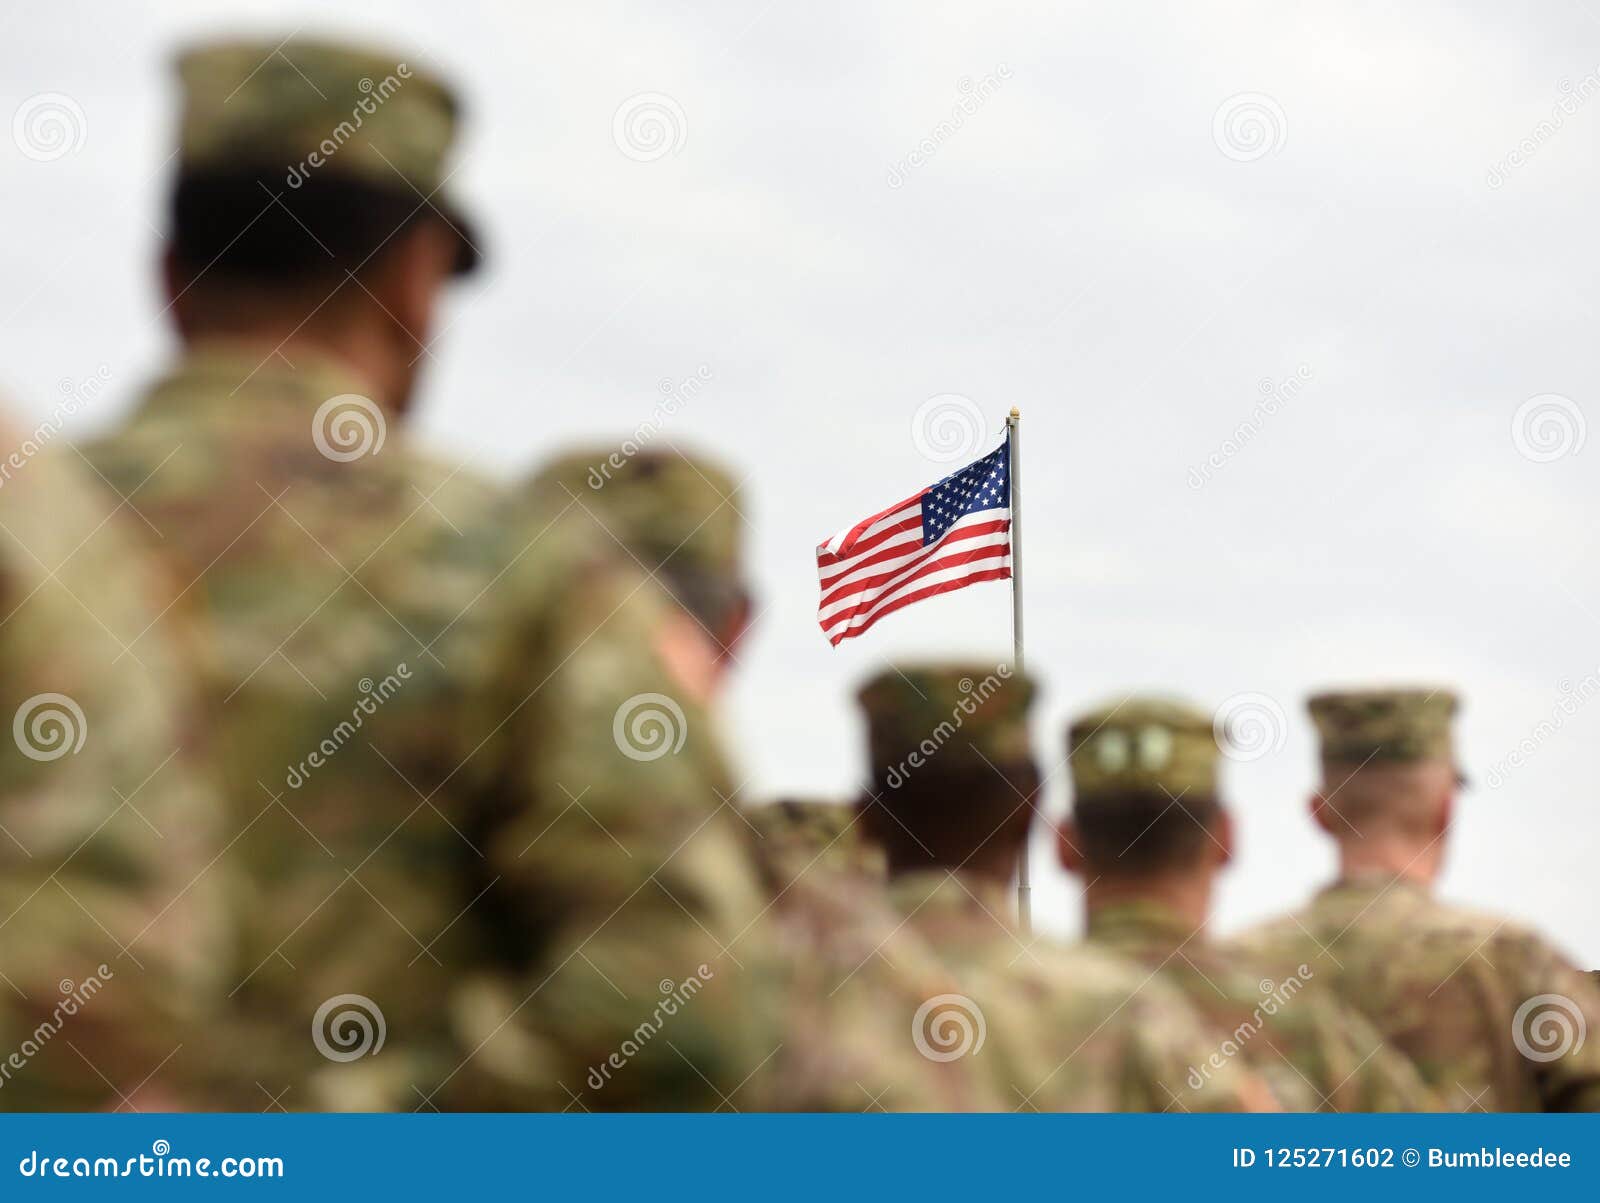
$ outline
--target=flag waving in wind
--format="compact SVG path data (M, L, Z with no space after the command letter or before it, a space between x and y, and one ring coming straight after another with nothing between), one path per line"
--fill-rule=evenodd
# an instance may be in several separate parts
M832 645L863 633L883 616L925 598L984 581L1011 578L1010 433L997 449L899 503L866 518L819 545L816 555L821 587L818 622Z

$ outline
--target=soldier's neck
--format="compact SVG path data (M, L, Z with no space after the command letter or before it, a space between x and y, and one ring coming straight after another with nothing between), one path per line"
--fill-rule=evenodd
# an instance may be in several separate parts
M1203 930L1209 918L1213 890L1214 874L1210 872L1132 876L1099 873L1090 870L1084 889L1084 901L1087 912L1092 915L1099 908L1135 902L1158 904L1185 921L1195 930Z
M1365 838L1350 837L1339 842L1340 877L1344 880L1379 877L1386 877L1408 881L1431 890L1441 869L1443 848L1442 838L1425 841L1390 836L1370 831Z
M368 398L394 414L405 409L397 400L398 390L389 383L396 378L392 344L380 331L363 329L360 323L349 323L334 333L307 325L297 330L289 320L271 321L255 316L245 322L229 322L224 316L207 323L203 328L187 332L185 340L190 346L220 343L257 348L266 362L293 367L308 357L334 362L361 383Z

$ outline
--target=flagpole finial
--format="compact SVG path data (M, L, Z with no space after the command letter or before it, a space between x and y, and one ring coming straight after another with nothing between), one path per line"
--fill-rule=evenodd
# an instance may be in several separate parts
M1020 418L1020 410L1017 406L1013 406L1010 411L1010 417L1014 419Z

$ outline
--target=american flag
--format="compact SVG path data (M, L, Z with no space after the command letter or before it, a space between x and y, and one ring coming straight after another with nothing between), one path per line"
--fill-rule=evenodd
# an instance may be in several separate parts
M821 587L818 621L831 644L862 634L887 614L925 598L984 581L1011 577L1010 435L994 451L910 497L843 530L817 547L817 561Z

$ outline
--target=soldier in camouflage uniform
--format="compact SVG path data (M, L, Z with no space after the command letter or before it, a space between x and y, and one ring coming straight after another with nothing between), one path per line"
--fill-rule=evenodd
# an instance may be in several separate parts
M1091 948L1068 948L1018 933L1008 881L1030 830L1039 780L1026 726L1034 685L1001 665L907 666L889 670L867 683L859 696L867 717L874 776L873 794L862 802L867 831L885 848L894 907L947 965L950 985L942 994L926 996L909 1018L913 1040L927 1059L966 1059L988 1079L998 1108L1060 1111L1277 1109L1263 1083L1233 1064L1197 1082L1190 1075L1217 1043L1173 990L1136 966Z
M1090 711L1072 722L1067 738L1075 799L1072 819L1061 828L1059 845L1064 865L1084 878L1089 942L1138 960L1180 990L1223 1039L1190 1071L1201 1079L1238 1056L1268 1080L1286 1109L1300 1111L1424 1110L1432 1104L1415 1071L1365 1020L1313 986L1323 968L1297 963L1268 970L1268 962L1218 948L1205 934L1217 875L1232 857L1232 824L1221 803L1217 772L1219 753L1210 716L1182 702L1131 696Z
M876 879L858 871L871 859L803 854L762 816L791 809L757 808L739 825L771 889L770 900L721 941L725 947L689 976L698 991L692 1002L663 1015L686 987L680 970L643 999L610 989L590 964L592 949L528 986L539 990L518 1021L499 1033L508 1046L498 1056L492 1045L479 1060L499 1068L530 1064L519 1052L537 1041L539 1027L560 1044L544 1058L560 1065L575 1107L660 1105L637 1091L649 1057L691 1079L705 1054L686 1041L696 1017L707 1025L706 1035L727 1039L706 983L738 987L726 997L773 1017L764 1047L754 1047L743 1080L720 1088L714 1107L825 1110L956 1110L995 1106L998 1100L968 1065L945 1065L920 1056L907 1036L907 1017L922 1000L948 989L950 976L932 954L885 905ZM704 665L685 677L704 682L693 698L703 704L719 692L749 614L735 481L716 464L673 451L648 450L625 458L600 448L566 455L546 467L524 491L533 507L590 527L592 540L622 548L637 567L661 582L682 613L677 641ZM588 845L535 843L527 856L540 859L540 878L615 873L616 887L659 889L644 877L650 868L623 853L600 825L573 813L570 830ZM621 1049L615 1037L618 1025L638 1028ZM647 949L660 941L645 928L636 942ZM726 866L712 871L719 880L740 879ZM695 1083L680 1083L681 1098L693 1099ZM796 871L778 886L774 876L789 867ZM732 783L725 783L722 796L737 800ZM664 732L676 725L662 715Z
M271 38L196 48L180 62L185 94L168 275L183 353L118 429L84 449L94 465L161 533L149 543L205 620L214 647L201 682L224 787L222 856L239 937L209 1085L235 1107L391 1109L478 1105L567 1105L549 1049L589 1054L558 1039L576 995L538 987L555 967L592 969L608 1050L630 1031L658 983L713 960L759 910L759 893L721 798L732 792L698 694L710 659L668 596L571 509L532 513L497 487L422 450L403 429L441 290L478 259L473 237L445 188L458 105L443 82L381 51L308 40ZM762 1013L737 1001L738 975L722 974L673 1027L688 1066L658 1041L614 1098L695 1107L732 1088L771 1047L748 1036ZM482 969L510 965L519 973L510 995L472 988ZM479 1055L498 1051L514 1066L515 1096L504 1096ZM554 1039L522 1038L512 1015L535 1016ZM650 717L665 712L677 728L656 745ZM618 855L590 859L599 840Z
M203 1038L223 993L217 975L229 952L221 877L203 872L220 844L216 799L201 775L201 752L179 606L166 582L135 554L126 524L137 522L61 448L39 450L40 439L0 430L0 682L0 709L10 730L0 747L0 1061L0 1110L167 1109L207 1103L183 1086L203 1057Z
M1349 1004L1364 1011L1395 1047L1408 1055L1445 1106L1460 1111L1600 1110L1600 1043L1590 1038L1600 1023L1600 992L1540 935L1522 926L1447 904L1432 894L1446 845L1459 778L1451 730L1457 699L1443 689L1377 689L1321 694L1310 699L1310 713L1321 740L1322 783L1311 802L1313 817L1339 848L1340 877L1299 912L1244 934L1236 943L1251 955L1278 964L1304 961Z
M881 846L865 838L856 804L817 798L787 797L749 807L744 814L756 835L755 849L765 885L775 895L779 895L818 864L830 871L872 883L883 883L887 872Z

